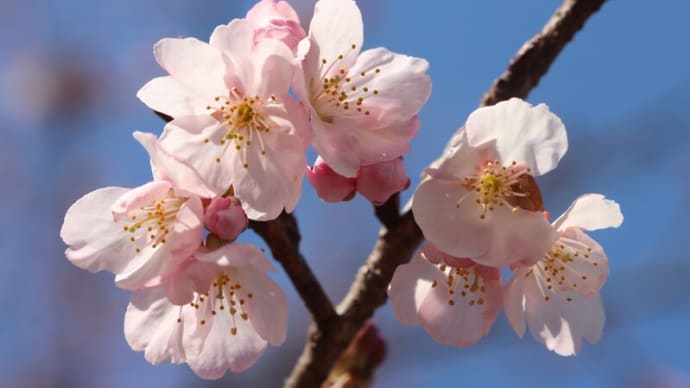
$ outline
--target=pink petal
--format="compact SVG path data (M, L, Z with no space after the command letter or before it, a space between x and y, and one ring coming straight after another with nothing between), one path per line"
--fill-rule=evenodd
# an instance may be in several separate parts
M319 80L324 76L338 72L340 68L349 68L356 58L361 48L363 37L363 26L361 13L355 2L350 0L321 0L316 3L309 29L309 37L311 41L311 47L304 62L304 68L308 83L310 77L315 77ZM322 67L322 59L326 59L327 65ZM343 59L338 59L341 54Z
M123 269L134 254L134 249L131 244L127 233L123 233L121 224L117 224L114 220L111 211L112 206L124 195L129 192L129 189L116 187L107 187L89 193L78 200L68 209L59 235L67 246L66 256L73 264L93 272L105 270L116 273Z
M563 231L570 227L577 227L591 231L605 228L618 227L623 223L623 216L620 207L615 201L606 199L602 194L585 194L576 199L570 206L567 211L554 222L554 227L559 231Z
M123 194L113 205L111 209L113 219L117 221L129 218L129 214L131 211L150 204L165 196L173 188L169 181L156 180L130 190Z
M426 74L429 64L424 59L393 53L384 48L377 48L362 52L348 74L352 81L350 86L357 88L357 92L347 92L352 98L361 97L362 101L361 107L363 111L370 111L369 115L360 115L356 122L381 127L389 127L407 121L416 115L429 98L431 91L431 78Z
M167 300L162 287L156 287L134 292L125 314L124 325L124 332L127 342L134 351L144 351L146 360L155 365L165 362L171 362L175 364L185 362L186 358L183 342L183 330L185 323L177 319L181 318L184 322L188 318L188 314L181 314L181 307L173 305Z
M195 256L200 262L213 263L222 267L227 267L240 268L250 266L262 272L275 271L275 269L262 250L253 244L239 243L225 244L222 248L209 252L200 252Z
M211 197L215 195L214 191L205 183L197 172L189 165L181 161L163 149L157 138L153 134L140 132L134 132L133 135L138 142L146 149L149 154L154 173L160 179L167 180L173 184L176 192L181 195L190 196Z
M467 346L472 344L488 333L500 310L502 304L501 297L501 286L498 277L498 269L475 269L475 276L480 276L484 291L458 286L453 287L454 293L450 293L450 288L446 282L439 282L436 287L432 288L423 301L419 313L419 318L424 328L436 341L444 344L460 346ZM467 260L462 268L471 268L475 265Z
M571 289L578 292L584 296L589 296L599 291L605 282L609 274L609 266L607 257L602 248L599 244L584 233L581 229L572 227L566 230L554 244L565 247L566 252L570 254L568 262L560 261L560 267L559 276L565 277L562 286L559 281L559 289L563 290L567 290ZM577 252L576 256L573 252Z
M272 39L268 39L259 43L253 50L250 64L244 66L252 66L253 70L252 78L245 81L246 89L247 94L251 96L259 96L266 101L270 101L271 96L281 96L281 100L288 98L288 92L293 78L293 74L296 68L293 54L285 45L278 41Z
M249 321L241 319L234 319L227 313L214 315L210 313L211 307L210 303L202 303L196 313L196 324L192 325L189 334L194 345L189 345L193 350L187 357L190 368L199 376L206 379L217 379L223 376L228 369L234 372L240 372L247 369L253 365L263 353L267 343L258 335ZM236 335L232 334L231 329L236 329ZM200 324L203 318L205 324Z
M554 169L567 150L568 144L566 131L560 119L543 104L533 107L528 103L517 98L513 98L489 107L480 108L471 113L465 125L469 144L473 146L478 146L493 141L500 161L506 166L514 161L526 163L532 170L532 175L537 176L542 175Z
M388 289L388 296L390 297L393 311L397 319L402 323L408 325L418 325L420 322L418 317L418 313L424 300L431 289L433 282L441 283L445 280L442 273L438 270L436 266L423 258L423 252L431 246L430 244L424 244L408 264L404 264L397 267L394 274Z
M167 71L174 80L178 82L181 89L191 91L195 100L205 100L207 104L213 101L214 97L227 95L228 91L224 81L226 64L220 51L194 38L167 38L159 41L154 47L154 56L163 69ZM162 110L163 113L170 114L175 113L172 111ZM154 105L161 102L154 99ZM206 105L202 105L199 109L204 109ZM159 97L156 94L148 97ZM169 97L164 97L164 101Z
M282 344L285 340L287 332L287 301L285 296L279 286L264 273L252 267L247 267L237 272L237 281L242 284L242 291L253 295L251 299L246 299L245 310L253 327L261 338L265 339L270 344L276 346Z
M416 134L419 127L419 120L415 117L406 122L397 124L391 127L383 128L375 128L355 127L353 122L337 120L333 123L328 123L312 117L312 125L314 129L315 137L313 147L335 172L347 177L355 177L360 166L374 164L394 159L410 151L408 141Z

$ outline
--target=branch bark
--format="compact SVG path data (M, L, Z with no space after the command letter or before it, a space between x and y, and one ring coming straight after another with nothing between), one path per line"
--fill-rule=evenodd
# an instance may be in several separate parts
M301 238L296 219L293 214L282 213L277 219L266 222L251 221L250 227L266 241L274 257L283 267L311 314L313 320L319 328L327 328L329 323L337 316L334 307L307 263L304 257L299 250L299 245Z
M267 242L277 260L282 263L314 318L304 350L286 383L286 387L318 387L326 378L337 359L363 325L387 299L387 287L397 266L407 262L423 239L422 233L409 210L396 218L399 199L397 195L381 207L376 209L376 214L384 225L380 231L378 241L365 263L360 269L347 295L339 305L336 314L298 249L299 238L294 217L287 215L268 223L256 223L252 226ZM538 83L563 48L583 26L587 19L601 7L605 0L565 0L540 33L524 44L510 63L506 71L495 81L490 89L482 98L481 105L486 106L514 97L525 98ZM280 231L286 226L295 229L291 232ZM394 205L396 212L390 212Z

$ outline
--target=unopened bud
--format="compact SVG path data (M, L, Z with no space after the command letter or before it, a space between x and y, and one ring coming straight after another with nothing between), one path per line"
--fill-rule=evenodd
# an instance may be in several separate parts
M217 197L212 200L206 209L204 219L206 227L209 231L215 234L222 239L228 241L232 241L236 239L238 235L246 229L248 225L248 220L239 200L235 197Z
M402 156L389 161L361 167L358 174L356 187L357 191L368 199L374 204L379 205L387 201L389 197L409 187L410 181L405 172L403 160Z
M355 188L356 182L356 178L348 178L340 175L331 169L321 157L318 157L312 168L307 167L306 175L308 180L315 189L319 198L327 202L334 202L347 201L353 198L356 192Z

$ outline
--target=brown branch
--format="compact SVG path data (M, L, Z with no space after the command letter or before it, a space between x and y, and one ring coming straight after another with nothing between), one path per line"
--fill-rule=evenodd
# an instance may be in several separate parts
M605 0L566 0L554 14L540 33L524 44L512 60L507 69L499 78L495 80L491 88L482 98L481 105L488 106L513 97L525 98L532 89L536 86L543 75L545 75L551 65L560 52L565 46L584 25L590 16L600 9Z
M380 231L379 238L367 261L360 269L347 295L338 307L338 316L326 325L311 325L309 332L309 339L301 356L286 383L286 387L318 387L327 377L335 362L362 326L387 299L386 291L396 266L408 262L423 237L421 231L417 226L409 210L395 220L390 217L390 204L386 204L386 209L377 209L377 215L385 225ZM599 9L605 0L566 0L554 14L541 32L522 47L511 62L507 70L493 85L482 100L482 106L490 105L512 97L524 98L546 72L558 54L591 15Z
M301 239L296 219L292 214L283 213L277 219L267 222L260 222L252 221L250 227L266 241L274 257L283 267L311 314L314 321L320 327L326 327L337 316L332 304L327 296L299 250L299 243Z

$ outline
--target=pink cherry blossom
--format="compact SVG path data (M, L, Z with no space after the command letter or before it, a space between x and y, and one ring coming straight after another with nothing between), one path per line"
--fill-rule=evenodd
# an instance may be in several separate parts
M314 134L313 147L334 171L347 177L354 177L360 166L373 164L397 158L409 150L408 142L417 132L419 125L416 115L430 95L431 81L427 74L428 62L422 59L394 53L384 48L371 49L360 53L363 39L363 27L361 14L355 2L350 0L320 0L316 4L307 39L300 42L297 56L302 59L302 72L296 74L295 91L308 106Z
M603 248L582 231L621 226L623 219L618 204L596 193L580 196L553 225L558 234L558 238L546 255L534 265L516 267L514 276L505 287L504 300L507 318L518 335L523 337L527 324L534 339L559 355L568 356L581 352L583 338L592 343L599 341L604 323L604 312L599 292L609 273L608 260Z
M252 366L263 353L268 343L275 346L284 343L287 326L287 302L278 285L267 276L266 272L274 270L270 262L259 248L248 244L230 244L211 252L198 253L195 259L188 260L180 269L157 286L134 292L125 316L125 337L134 351L144 351L146 360L154 364L165 362L179 363L186 362L196 374L203 378L214 379L222 377L228 369L234 372L240 372ZM187 295L186 303L182 305L173 304L166 296L171 294Z
M357 191L376 205L384 204L392 195L408 188L410 184L410 180L405 173L403 160L402 156L389 161L361 167L357 176Z
M234 197L217 197L212 200L206 209L204 217L206 229L223 239L228 241L232 241L236 239L238 235L246 229L248 225L248 220L239 200Z
M265 39L276 39L281 41L294 50L302 39L306 37L306 34L300 23L299 17L295 11L287 1L265 0L261 0L251 9L247 12L246 19L251 23L254 33L253 42L256 44Z
M177 266L197 249L201 243L203 228L203 209L200 197L212 195L212 191L207 187L190 167L168 154L161 148L154 135L136 132L134 136L149 153L155 180L133 189L108 187L96 190L77 200L67 211L60 235L67 245L66 256L73 264L93 272L104 270L114 273L117 286L128 289L139 288L155 277L174 271Z
M473 344L488 333L501 308L501 287L499 269L483 266L469 259L462 259L450 256L442 252L427 242L412 259L410 263L399 266L395 272L388 290L394 313L402 323L410 325L420 325L438 342L449 345L466 346Z
M337 173L319 156L312 167L307 169L306 174L308 180L317 192L318 197L327 202L334 202L347 201L353 198L356 192L356 179L345 177Z
M249 21L237 19L215 29L208 44L194 39L163 39L154 46L155 59L171 75L151 80L138 93L138 97L151 108L169 115L175 118L165 128L160 140L165 148L191 165L208 183L218 195L223 195L232 185L235 195L241 200L249 219L266 220L276 218L283 209L291 213L301 194L301 183L307 163L304 155L311 136L304 107L292 99L288 93L295 67L294 56L284 44L274 39L264 39L254 44L254 31Z
M412 208L415 219L427 239L443 251L458 257L470 257L482 264L496 266L508 265L523 260L541 258L555 240L555 232L540 212L521 209L514 205L518 199L530 195L517 185L523 175L539 176L554 168L567 150L566 132L561 120L542 104L535 107L519 99L512 99L493 106L478 109L470 115L465 126L450 142L441 160L434 162L435 168L426 169L428 176L420 185L414 195Z

